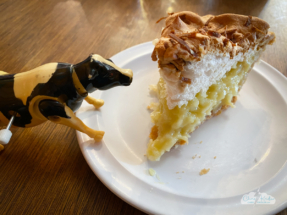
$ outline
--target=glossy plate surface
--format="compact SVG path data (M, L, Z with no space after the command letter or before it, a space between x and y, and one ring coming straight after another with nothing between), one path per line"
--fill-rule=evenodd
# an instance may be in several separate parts
M97 144L85 134L77 131L77 138L83 154L92 170L107 187L118 196L135 207L148 213L157 214L216 214L251 214L274 213L287 207L287 79L278 71L263 61L254 67L238 97L235 108L230 108L222 114L207 121L198 128L190 137L189 144L173 149L164 155L159 162L149 162L145 156L148 140L148 136L152 125L147 107L153 99L150 95L148 88L150 84L156 84L159 78L157 63L152 61L150 56L153 49L152 43L148 42L128 49L110 58L120 67L133 69L134 77L132 85L128 87L119 87L106 91L98 91L90 95L96 98L100 98L105 101L105 105L98 112L91 106L84 102L77 115L83 122L94 129L106 131L102 142ZM242 196L252 191L265 193L275 198L275 204L259 204L251 205L241 204ZM199 172L204 168L211 168L208 174L200 176ZM148 168L153 168L156 172L156 176L149 176Z

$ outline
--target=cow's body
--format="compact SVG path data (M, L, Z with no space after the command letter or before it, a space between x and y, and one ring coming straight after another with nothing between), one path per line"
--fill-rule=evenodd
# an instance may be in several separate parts
M75 123L75 116L71 113L76 111L81 105L83 101L88 95L88 93L98 89L104 90L115 86L124 85L129 85L132 80L132 72L129 70L124 70L117 67L110 61L104 59L97 55L91 55L89 58L79 64L73 65L65 63L52 63L43 65L30 71L12 75L0 73L0 121L7 122L16 112L16 116L13 125L21 127L29 127L37 125L49 119L55 122L67 125L77 129Z

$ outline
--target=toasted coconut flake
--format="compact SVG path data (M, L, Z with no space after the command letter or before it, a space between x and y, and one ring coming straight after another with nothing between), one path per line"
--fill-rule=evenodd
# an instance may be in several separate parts
M172 64L179 70L181 71L185 68L183 68L183 64L175 60L171 62L173 63ZM176 55L176 57L177 57L177 56Z
M168 42L165 41L164 44L165 49L167 49L169 46Z
M215 30L215 31L220 32L221 29L222 31L223 27L226 31L227 27L225 24L225 26L222 25ZM224 32L223 30L222 32Z
M227 30L226 27L228 26L225 26L225 29L220 29L222 30L218 31L220 34L224 33L228 34L232 34L236 32L237 31L236 27L235 29L231 29Z
M252 35L249 31L248 33L244 35L240 41L242 41Z
M215 17L213 16L209 18L204 25L204 26L208 26L209 22Z
M249 15L247 20L245 24L243 25L247 27L250 25L251 25L252 20L252 16Z
M157 61L157 58L156 49L154 49L151 56L153 61Z
M195 30L191 32L189 32L176 34L176 36L180 38L183 37L193 38L196 37L196 33L199 31Z
M230 40L228 38L224 38L223 42L224 48Z
M207 26L203 26L202 28L205 32L209 32L207 31L209 30Z
M226 33L228 34L232 34L236 32L238 30L236 29L229 29L231 30L227 30Z
M227 32L226 34L227 28L227 24L225 27L224 35L227 39Z
M156 24L160 22L162 20L168 18L166 17L161 17L160 19L156 21Z
M193 51L192 51L185 41L181 39L174 34L169 34L170 38L171 37L179 43L180 43L191 55Z
M209 30L208 33L209 35L219 38L221 37L221 34L215 31Z
M201 34L206 35L206 31L202 28L197 30L201 33Z
M168 25L162 30L162 34L163 34L165 30L169 28L171 25L170 23L169 25Z
M254 26L253 25L252 29L265 35L265 33L256 27Z
M174 45L178 44L177 43L176 41L171 38L170 39L169 41Z

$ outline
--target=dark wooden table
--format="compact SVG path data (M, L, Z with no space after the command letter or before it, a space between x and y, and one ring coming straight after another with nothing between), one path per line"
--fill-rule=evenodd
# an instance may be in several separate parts
M277 42L272 46L268 47L262 58L276 68L285 75L287 75L287 62L286 58L287 38L287 0L281 0L244 0L236 1L222 0L206 1L188 0L180 1L176 0L158 1L150 0L120 1L98 0L66 1L52 0L48 1L26 0L1 0L0 5L0 69L10 73L17 73L29 70L42 64L50 62L67 62L74 63L79 62L92 53L97 53L107 58L127 48L143 42L150 41L159 36L163 23L158 24L154 23L168 12L175 12L183 10L189 10L194 11L201 15L207 14L234 13L257 16L267 21L277 36ZM79 148L74 130L63 126L48 122L36 127L27 129L19 128L12 128L13 135L10 143L0 154L0 214L143 214L143 213L124 202L107 189L92 172L85 161ZM279 214L287 214L285 210Z

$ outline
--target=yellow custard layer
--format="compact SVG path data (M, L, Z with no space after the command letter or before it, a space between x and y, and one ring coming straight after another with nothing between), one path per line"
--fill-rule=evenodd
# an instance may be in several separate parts
M158 160L165 151L169 151L175 144L183 144L188 143L189 134L195 130L206 118L220 113L222 108L224 109L229 106L234 107L233 101L233 97L237 95L238 91L241 87L251 66L250 64L245 61L243 62L239 62L228 72L225 75L221 80L210 86L206 93L199 92L194 99L190 100L187 104L180 107L177 106L170 110L167 105L166 96L166 90L164 80L160 79L157 85L157 92L159 100L159 103L152 103L150 108L154 111L151 114L152 121L155 125L152 129L150 136L151 139L148 145L147 154L148 158L153 161Z

